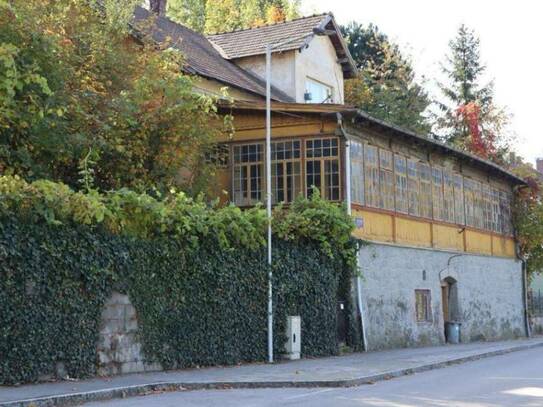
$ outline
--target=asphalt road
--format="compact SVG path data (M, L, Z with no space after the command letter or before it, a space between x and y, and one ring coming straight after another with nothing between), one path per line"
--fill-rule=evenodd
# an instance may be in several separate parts
M322 406L421 407L425 406L486 407L492 406L543 407L543 349L536 348L458 365L353 388L339 389L267 389L245 390L224 390L164 393L99 403L90 403L85 406L135 407L170 406L197 407L264 406Z

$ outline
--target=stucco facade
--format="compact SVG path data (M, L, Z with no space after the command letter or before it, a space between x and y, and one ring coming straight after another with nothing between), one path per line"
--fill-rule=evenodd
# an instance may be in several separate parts
M454 298L450 304L451 317L461 323L461 342L518 338L525 335L523 314L522 277L521 263L516 259L459 253L430 249L395 246L376 243L370 243L359 252L360 267L363 276L362 287L362 299L368 350L443 344L445 340L444 329L444 317L441 288L444 280L456 281ZM418 322L416 317L415 290L429 290L431 298L430 321Z
M336 51L328 37L316 36L309 42L307 47L299 51L294 50L272 53L272 85L286 94L298 103L305 103L304 96L306 89L305 83L308 78L323 84L333 89L331 103L340 104L344 103L344 77L342 67L337 61ZM233 61L246 70L263 79L265 78L265 55L257 55L237 59Z

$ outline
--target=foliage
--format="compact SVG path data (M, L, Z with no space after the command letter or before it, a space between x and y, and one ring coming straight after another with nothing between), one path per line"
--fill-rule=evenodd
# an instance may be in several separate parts
M463 25L458 30L457 37L449 42L450 52L442 69L450 84L438 84L445 99L438 103L439 113L436 117L436 130L443 140L485 158L490 159L502 164L510 148L511 137L507 130L509 116L504 108L498 107L494 101L493 82L481 86L481 79L486 70L480 59L480 42L474 31Z
M44 375L54 375L57 363L63 363L72 378L94 374L96 356L95 349L101 308L113 287L129 294L138 312L141 339L148 361L158 361L168 368L265 360L266 353L267 268L264 237L267 221L264 210L257 208L244 211L232 206L218 208L174 191L161 199L124 189L101 195L95 191L75 192L65 185L47 181L28 183L17 177L3 175L0 179L0 353L7 356L0 361L0 383L35 381ZM352 222L341 207L324 201L316 193L311 200L298 199L291 207L274 214L274 257L275 333L284 332L286 315L302 315L303 354L310 356L337 354L336 311L338 294L348 300L355 256L351 239ZM285 338L277 333L274 344L277 356L283 352Z
M355 105L375 117L423 134L429 133L430 128L424 113L430 104L430 99L421 85L416 81L411 62L402 54L398 46L390 41L386 35L379 30L377 26L371 24L366 27L352 21L349 25L341 27L342 34L346 39L351 53L359 69L358 77L346 81L345 88L345 99L347 103Z
M519 244L520 254L526 259L528 274L540 273L543 269L543 202L542 198L543 186L543 175L538 172L532 165L527 163L520 157L511 152L508 158L507 164L511 171L525 180L527 185L517 193L513 212L516 235Z
M80 163L92 150L93 176L96 186L105 189L127 186L144 191L154 184L164 191L167 185L181 186L193 193L199 187L201 179L208 179L213 168L204 164L203 158L221 127L213 99L193 93L192 79L180 72L183 61L177 52L163 50L168 44L157 45L143 34L137 43L127 30L134 0L104 0L99 6L75 0L17 0L0 4L0 170L32 179L46 178L64 182L73 187L78 186Z
M173 0L169 0L167 15L174 20L199 32L213 33L230 31L279 22L299 17L300 0Z

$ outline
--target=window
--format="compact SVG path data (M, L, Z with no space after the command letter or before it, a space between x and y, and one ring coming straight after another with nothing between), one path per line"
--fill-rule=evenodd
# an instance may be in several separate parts
M353 202L363 205L365 203L364 196L364 173L363 162L364 164L363 155L363 144L359 142L351 141L350 144L351 170L351 198Z
M394 184L393 161L393 156L392 152L383 149L379 149L379 161L380 167L379 171L380 193L379 207L388 210L394 210Z
M420 189L420 214L422 217L431 219L432 217L433 204L432 203L432 184L431 169L429 165L424 163L419 163Z
M262 200L263 190L263 184L262 180L264 171L263 166L263 144L256 144L237 145L233 147L234 158L233 173L233 182L234 202L238 205L244 206L247 205L253 205Z
M464 225L465 223L464 195L463 178L460 174L454 174L454 201L455 221L457 224Z
M379 175L378 148L370 145L364 145L364 157L365 179L365 184L366 204L371 207L380 207L379 184Z
M490 231L492 230L492 195L490 186L486 184L482 184L482 198L483 220L483 228Z
M431 322L431 291L424 289L416 289L415 292L416 318L417 322Z
M336 201L340 199L340 182L339 159L339 145L337 138L325 138L321 139L306 140L306 176L307 196L311 195L313 186L317 187L324 198L332 201Z
M214 165L219 168L227 168L229 165L229 155L230 153L229 144L220 143L212 146L209 150L205 155L205 159L206 163Z
M474 212L474 227L481 229L484 227L483 216L483 206L484 202L482 192L482 186L481 182L477 181L472 181L473 185Z
M408 211L409 215L416 216L420 216L420 201L419 197L420 193L420 184L418 172L418 165L417 161L412 159L408 159L407 162L408 188Z
M492 217L492 230L497 233L502 233L502 220L500 204L500 191L496 189L492 189L491 192Z
M305 84L305 99L306 103L333 103L333 88L320 82L307 78Z
M438 167L432 167L432 188L433 210L433 218L436 220L443 220L443 182L442 169Z
M271 176L272 188L272 203L287 202L292 202L301 191L301 151L299 139L293 141L284 141L272 143L271 148L272 172Z
M445 169L443 171L443 220L447 222L453 223L455 222L454 207L454 181L452 171Z
M502 233L508 235L512 235L513 231L512 225L511 212L512 194L504 191L500 191L500 208L502 216Z
M407 167L406 158L396 154L394 156L395 178L395 197L396 211L404 213L408 213L408 204L407 181Z

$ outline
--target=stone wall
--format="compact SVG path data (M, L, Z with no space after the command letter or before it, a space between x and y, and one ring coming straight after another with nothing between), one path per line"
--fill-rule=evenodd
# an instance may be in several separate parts
M120 374L162 370L159 364L146 363L137 336L138 325L136 312L127 295L114 292L104 306L102 317L99 341L97 345L99 362L98 367L98 375L105 376Z
M441 292L441 281L455 279L456 285L454 313L461 324L461 342L517 338L525 334L523 315L523 299L521 263L513 259L474 255L426 249L421 249L380 244L371 244L362 249L359 255L363 279L362 288L368 346L370 350L401 347L444 344L445 340ZM429 322L417 322L415 308L415 289L431 289L431 317Z

